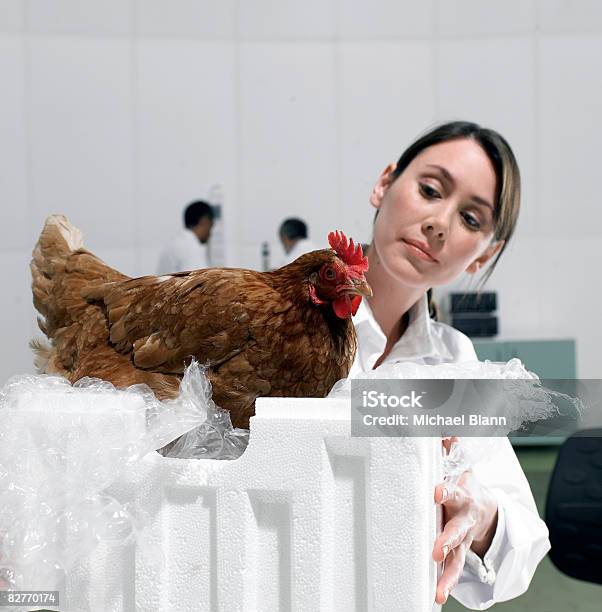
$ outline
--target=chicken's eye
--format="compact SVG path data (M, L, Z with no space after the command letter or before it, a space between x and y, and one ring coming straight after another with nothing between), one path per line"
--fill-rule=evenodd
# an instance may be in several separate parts
M325 278L328 280L334 280L336 276L336 274L335 270L331 268L327 268L325 271Z

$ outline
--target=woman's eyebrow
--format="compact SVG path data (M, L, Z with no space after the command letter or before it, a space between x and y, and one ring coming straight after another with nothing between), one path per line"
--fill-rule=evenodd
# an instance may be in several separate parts
M494 209L493 205L486 200L478 196L474 196L471 198L475 203L480 204L488 208L489 208L493 213Z
M455 185L455 181L452 175L447 169L442 166L435 164L427 164L427 166L434 168L440 171L446 181L450 183L453 187ZM490 208L493 213L494 209L492 204L486 200L478 196L472 196L472 200L476 203Z
M440 171L443 176L447 181L453 185L455 185L455 181L453 177L446 168L436 164L427 164L427 166L434 168Z

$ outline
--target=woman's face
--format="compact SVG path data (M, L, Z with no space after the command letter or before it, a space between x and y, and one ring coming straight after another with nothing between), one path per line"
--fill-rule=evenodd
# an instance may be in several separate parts
M395 166L390 166L383 172L371 196L371 204L380 211L375 221L373 245L380 261L387 273L407 286L428 288L445 284L456 278L464 271L474 273L501 248L502 243L492 243L496 189L496 175L489 158L478 143L470 139L459 139L431 146L421 152L392 184L390 176Z

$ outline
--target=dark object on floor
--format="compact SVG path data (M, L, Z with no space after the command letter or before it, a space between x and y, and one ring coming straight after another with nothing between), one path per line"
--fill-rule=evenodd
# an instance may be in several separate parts
M560 450L549 486L546 508L546 519L550 532L551 547L550 557L555 566L562 572L572 577L602 585L602 429L591 429L578 432L566 440Z

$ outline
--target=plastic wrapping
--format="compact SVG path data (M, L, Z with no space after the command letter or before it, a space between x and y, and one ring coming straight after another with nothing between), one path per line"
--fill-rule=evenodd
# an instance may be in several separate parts
M162 454L167 457L194 459L207 459L234 460L241 456L247 447L249 439L249 430L237 428L232 426L229 412L216 406L209 413L205 422L201 425L183 435Z
M506 363L496 363L488 361L477 361L454 363L445 363L434 365L420 364L409 362L386 363L373 370L359 373L353 378L364 379L494 379L539 380L535 374L526 370L519 359L514 358ZM346 378L337 382L329 393L328 397L349 397L351 388L351 378Z
M0 392L0 588L28 590L57 589L67 570L79 559L90 553L99 542L123 545L131 541L144 531L147 521L144 510L131 504L121 504L102 492L119 478L125 468L148 453L162 447L214 416L216 410L210 399L211 385L194 362L185 372L178 399L159 402L148 387L140 384L121 391L104 381L86 378L73 385L61 377L28 375L12 377Z
M535 374L526 370L520 360L515 358L506 363L481 362L477 361L457 363L426 365L406 362L385 364L372 371L359 373L356 378L370 379L500 379L517 381L508 388L510 395L505 415L507 424L500 433L506 435L528 423L549 418L558 414L557 406L552 402L552 396L561 394L554 393L532 382L540 380ZM500 441L500 437L477 437L473 438L465 437L452 444L449 453L445 453L443 459L443 469L446 479L457 480L463 472L495 451L495 447ZM349 397L351 389L351 378L337 382L328 397ZM483 412L487 413L487 407L483 406Z
M205 417L200 425L190 428L173 443L160 451L166 457L185 459L208 459L231 460L236 459L241 456L248 444L249 430L234 428L231 422L229 411L219 408L212 399L212 391L210 382L201 369L193 362L183 380L180 387L180 397L174 402L179 403L184 399L202 406Z

